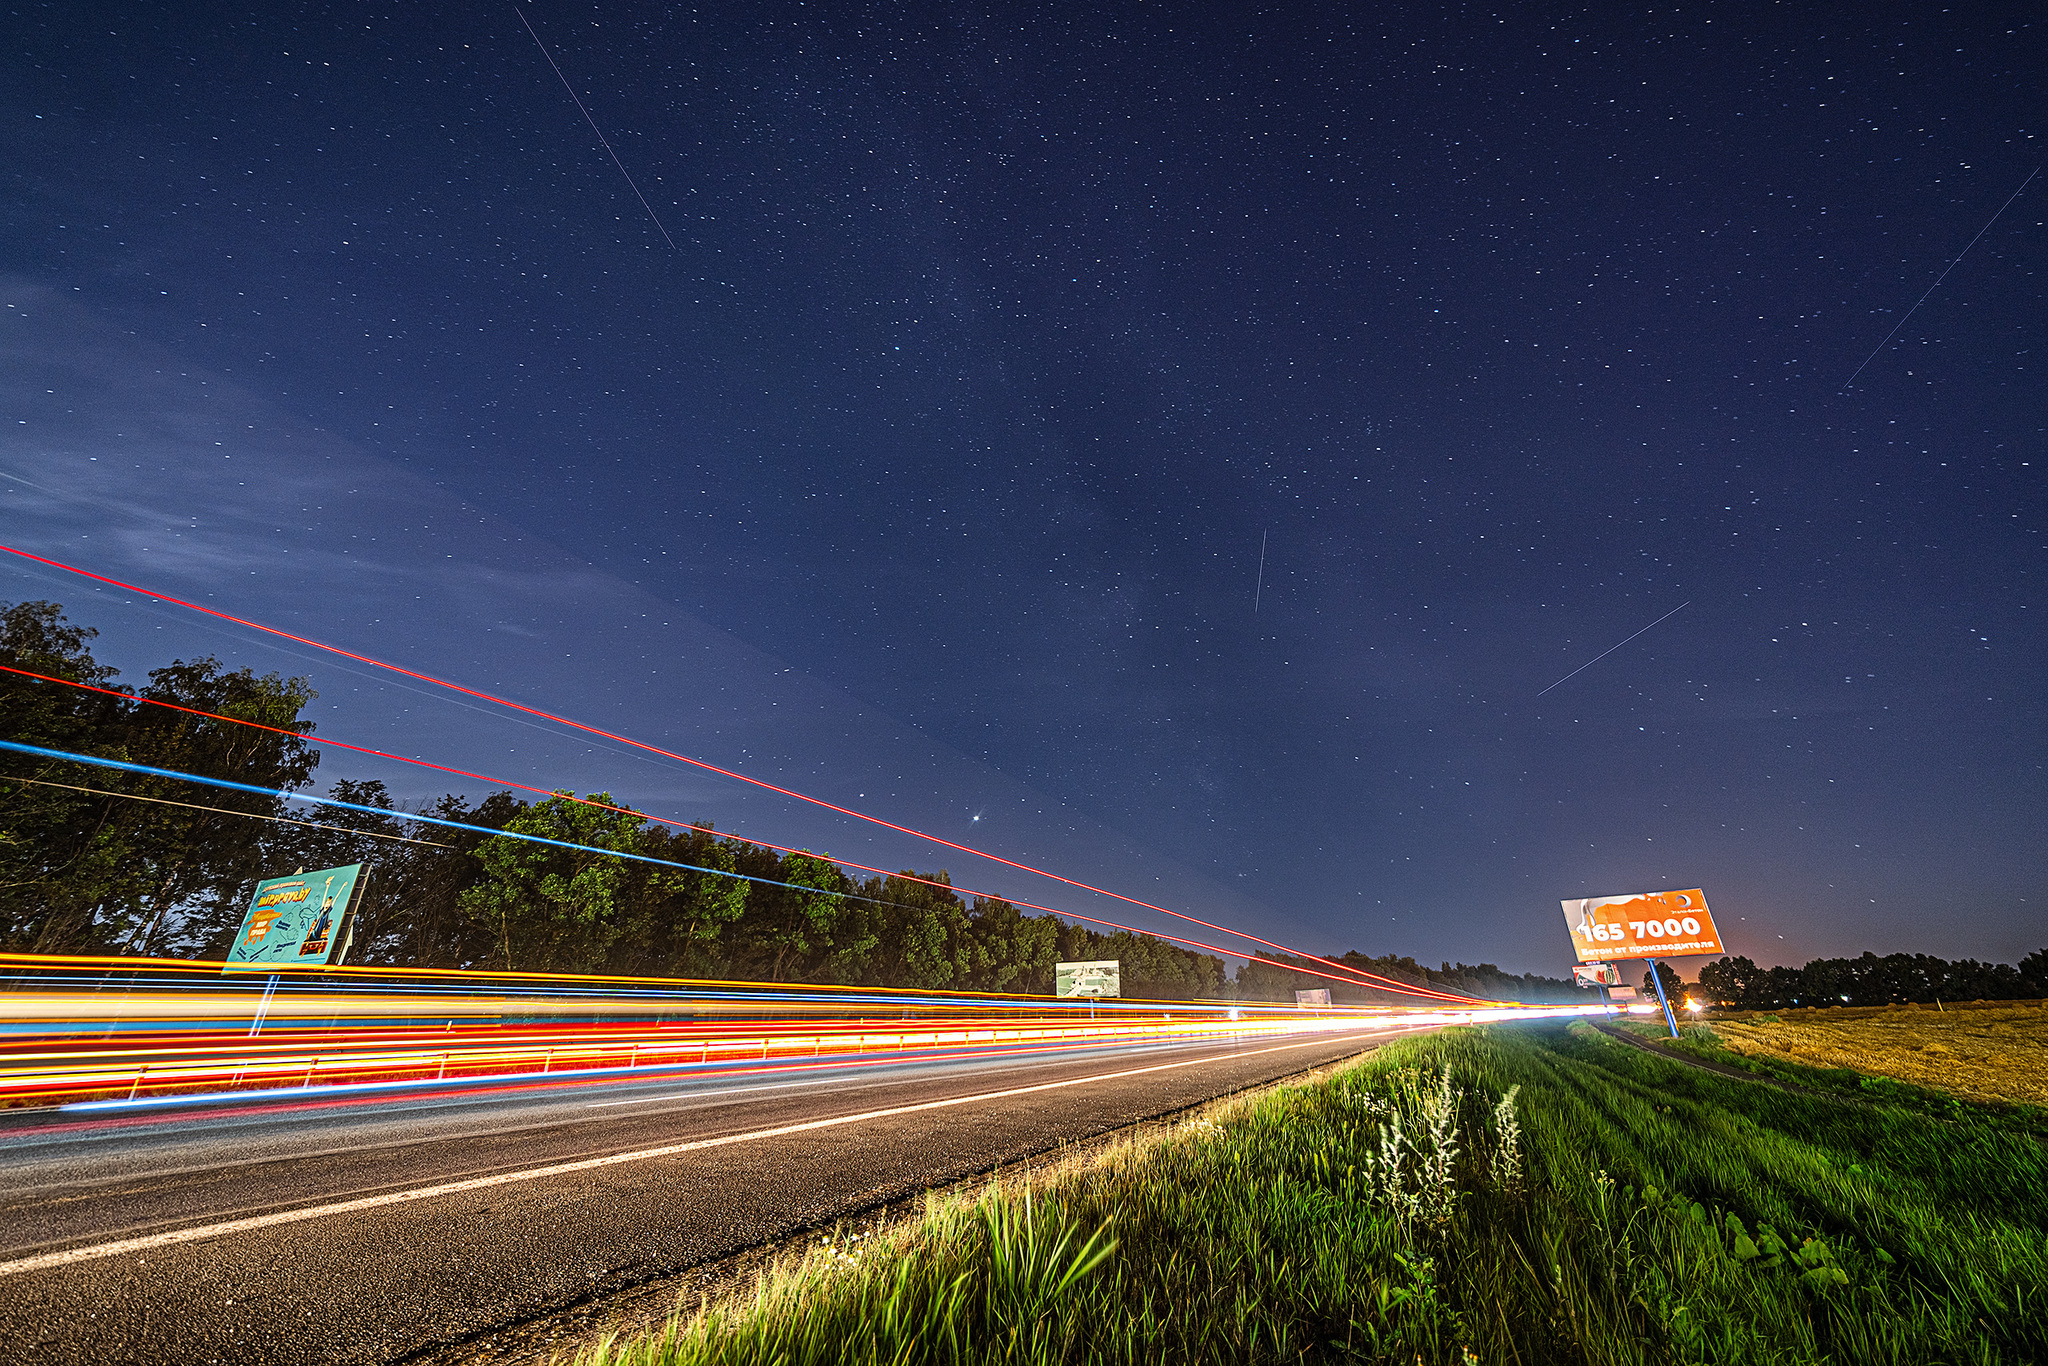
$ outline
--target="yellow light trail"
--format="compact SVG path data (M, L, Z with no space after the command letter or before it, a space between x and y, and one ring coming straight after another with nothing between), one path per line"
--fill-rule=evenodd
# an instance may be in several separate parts
M282 973L275 992L221 973L222 964L202 961L0 955L0 973L15 989L0 992L0 1105L111 1108L234 1098L412 1096L424 1090L568 1085L676 1075L742 1075L1076 1053L1142 1046L1271 1039L1364 1028L1455 1024L1553 1014L1602 1013L1585 1007L1301 1008L1250 1002L1087 1001L960 992L379 967Z

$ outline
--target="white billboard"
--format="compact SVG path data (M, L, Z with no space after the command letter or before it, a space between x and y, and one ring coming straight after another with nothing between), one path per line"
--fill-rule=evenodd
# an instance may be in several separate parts
M1056 963L1056 996L1111 998L1120 996L1120 960Z

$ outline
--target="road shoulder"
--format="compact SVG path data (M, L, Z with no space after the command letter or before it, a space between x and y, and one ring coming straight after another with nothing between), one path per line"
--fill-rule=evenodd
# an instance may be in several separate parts
M921 1216L928 1196L972 1194L994 1179L1047 1172L1094 1159L1115 1148L1146 1143L1181 1125L1278 1089L1317 1081L1383 1045L1377 1040L1349 1055L1188 1105L1172 1108L1087 1138L1052 1144L942 1185L894 1195L678 1273L563 1308L454 1344L404 1358L404 1366L545 1366L567 1358L607 1337L648 1332L680 1313L686 1315L751 1288L761 1273L783 1256L824 1233L863 1239L879 1236Z

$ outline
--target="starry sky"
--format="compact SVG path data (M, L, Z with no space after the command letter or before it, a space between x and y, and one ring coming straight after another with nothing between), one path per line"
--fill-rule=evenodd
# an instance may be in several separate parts
M2048 852L2043 617L2044 233L2043 34L2029 6L865 6L769 2L744 5L17 5L5 14L0 97L0 540L451 678L1298 946L1565 971L1560 898L1703 885L1733 950L1769 964L1873 949L2010 960L2042 945ZM321 733L889 866L946 867L960 883L1102 915L1106 903L607 744L595 744L19 561L0 566L0 599L55 598L131 678L176 654L313 676ZM408 802L450 785L398 767L330 757L320 777L381 777Z

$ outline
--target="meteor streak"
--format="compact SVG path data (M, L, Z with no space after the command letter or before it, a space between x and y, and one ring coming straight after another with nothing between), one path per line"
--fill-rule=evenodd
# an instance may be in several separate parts
M548 63L568 92L596 136L672 250L679 252L679 248L648 202L571 84L542 41L522 10L515 4L513 8Z
M1663 615L1645 627L1578 667L1537 694L1540 697L1614 652L1690 604L1689 600Z
M1944 269L1931 286L1901 318L1895 326L1855 370L1843 387L1844 394L1851 387L1864 368L1878 355L1917 310L1932 294L1955 267L2039 173L2038 165L1991 217L1980 231Z

